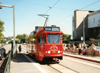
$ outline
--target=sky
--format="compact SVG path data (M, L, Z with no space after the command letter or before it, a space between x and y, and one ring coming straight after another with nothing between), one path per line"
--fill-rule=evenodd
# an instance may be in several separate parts
M83 10L88 10L95 11L100 10L100 0L0 0L0 3L2 3L2 5L14 5L15 7L15 35L21 34L25 34L24 33L29 35L35 28L35 26L43 26L45 21L45 18L37 15L40 14L45 14L49 15L49 18L47 24L48 26L55 25L60 27L64 34L68 34L72 35L72 17L74 16L74 12L76 9ZM0 9L0 20L1 20L5 23L4 26L5 31L3 32L5 37L8 37L13 35L13 9L11 8L2 7L2 9ZM51 9L49 8L52 7Z

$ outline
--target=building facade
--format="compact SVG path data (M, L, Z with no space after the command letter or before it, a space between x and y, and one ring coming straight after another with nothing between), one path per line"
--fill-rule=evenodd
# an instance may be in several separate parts
M96 37L99 33L100 27L99 28L100 24L100 11L91 11L79 10L75 10L74 12L74 16L72 22L72 29L73 33L72 31L73 40L81 40L81 36L82 38L84 36L86 40L89 40L89 38L98 38Z

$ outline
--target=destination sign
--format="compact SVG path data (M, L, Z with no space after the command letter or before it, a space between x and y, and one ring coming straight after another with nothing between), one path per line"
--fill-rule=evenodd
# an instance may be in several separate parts
M45 30L48 31L52 31L52 28L50 27L46 27Z
M58 27L45 27L45 31L60 31L60 28Z

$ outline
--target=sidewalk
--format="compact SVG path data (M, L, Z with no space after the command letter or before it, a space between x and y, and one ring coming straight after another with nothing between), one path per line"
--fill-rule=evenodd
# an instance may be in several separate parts
M63 55L66 56L77 58L85 60L91 61L95 62L100 63L100 57L99 56L95 56L91 57L93 56L82 55L74 54L66 52L64 52Z
M11 61L10 73L48 73L44 69L40 67L40 65L36 62L27 56L25 53L26 51L25 52L26 48L23 45L20 46L22 47L22 52L17 54L17 57L13 59L12 59L12 61ZM17 47L17 50L18 50L18 47ZM18 45L19 46L19 45Z
M25 57L22 53L19 53L15 59L12 59L11 64L11 69L10 67L11 71L10 69L11 73L37 73L35 72L40 73L42 73L33 65L32 65L30 61L26 58Z

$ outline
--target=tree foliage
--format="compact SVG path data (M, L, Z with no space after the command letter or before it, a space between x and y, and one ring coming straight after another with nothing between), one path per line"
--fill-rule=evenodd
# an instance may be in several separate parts
M100 34L99 33L98 38L100 38Z
M63 34L63 41L67 41L71 40L71 35L65 34Z
M91 41L92 41L96 40L93 38L88 39Z
M2 32L4 31L4 26L3 28L4 22L0 20L0 41L3 35L4 36Z
M22 42L20 43L25 43L27 39L27 36L29 35L25 34L19 34L15 37L17 38Z

